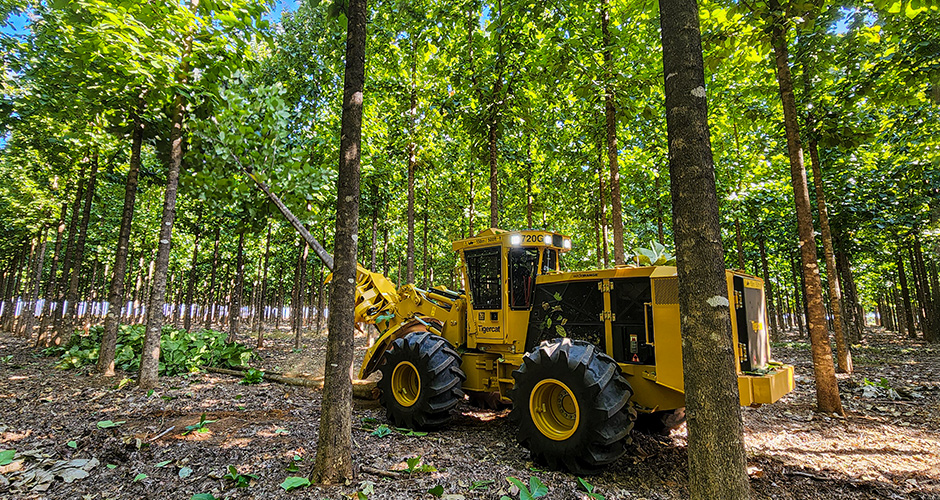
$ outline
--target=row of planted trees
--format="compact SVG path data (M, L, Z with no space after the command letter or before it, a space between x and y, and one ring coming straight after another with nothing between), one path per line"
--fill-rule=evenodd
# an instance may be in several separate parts
M6 98L16 112L4 117L10 135L2 151L1 325L47 343L66 343L73 330L94 323L140 322L156 333L164 317L187 328L208 325L247 333L290 325L297 339L303 327L317 326L326 304L325 268L252 184L255 178L269 185L327 248L331 248L341 66L342 15L327 6L302 5L270 28L260 6L239 1L125 7L103 0L79 5L35 5L27 33L2 39L11 54L5 62L15 78ZM635 247L668 241L672 233L659 56L656 10L644 3L557 4L538 10L517 3L373 5L363 121L360 262L399 281L460 287L449 242L493 225L508 228L542 227L570 234L576 243L565 264L574 270L627 262ZM848 343L861 341L866 317L911 336L938 339L937 287L938 85L921 72L940 58L936 10L911 3L815 6L706 2L701 7L712 139L728 264L766 279L772 332L828 323L837 336L839 368L849 370ZM794 212L793 186L799 186L800 211ZM821 256L800 253L817 241Z

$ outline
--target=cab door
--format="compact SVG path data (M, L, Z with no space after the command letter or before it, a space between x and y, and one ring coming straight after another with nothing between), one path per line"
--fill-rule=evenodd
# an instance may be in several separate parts
M464 253L469 302L468 309L468 330L470 347L474 347L474 338L479 342L502 342L505 334L505 326L501 313L503 305L503 291L502 287L504 266L501 246L465 250Z

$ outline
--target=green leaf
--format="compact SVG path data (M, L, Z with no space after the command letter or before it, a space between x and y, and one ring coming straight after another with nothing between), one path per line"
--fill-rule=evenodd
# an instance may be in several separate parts
M138 473L133 480L133 482L137 482L148 477L147 474L142 473Z
M191 500L217 500L212 494L208 493L201 493L193 495L190 499Z
M293 476L285 479L280 485L285 491L289 491L293 489L309 486L311 484L309 480L305 477L299 477Z
M428 490L428 492L436 497L439 497L443 496L444 491L444 487L441 485L437 485L432 488Z
M469 491L478 490L476 489L483 490L487 490L489 485L496 482L493 480L476 480L472 482Z
M109 420L98 421L96 425L100 429L105 429L110 428L117 427L127 422L125 421L118 421L116 422Z
M177 475L181 478L186 478L192 475L193 471L194 470L188 467L181 467Z
M6 450L0 451L0 466L7 465L11 463L17 451L10 449L12 450Z
M165 460L167 461L162 461L156 464L155 463L155 467L160 468L165 466L171 463L173 461L171 460Z
M390 435L392 431L387 424L382 424L374 430L371 434L373 436L380 437L384 437Z
M77 449L77 442L73 440L66 442L66 444L67 446L74 449Z
M114 469L118 466L114 464L106 464L106 468L110 469Z
M542 483L537 477L531 476L529 480L530 492L532 498L538 498L547 495L548 491L547 486Z

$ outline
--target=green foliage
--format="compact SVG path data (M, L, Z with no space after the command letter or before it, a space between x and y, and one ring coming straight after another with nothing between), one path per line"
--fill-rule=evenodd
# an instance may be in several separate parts
M387 424L381 424L370 434L373 436L380 437L384 437L390 435L392 431Z
M134 478L132 482L137 482L147 478L149 476L146 474L142 473L138 473Z
M546 496L548 492L548 488L535 476L530 476L528 486L519 479L511 477L505 479L519 490L519 500L530 500ZM499 500L512 500L511 497L503 495Z
M444 487L443 486L439 484L429 489L428 492L434 496L439 498L439 497L443 496L444 491Z
M638 247L634 249L635 254L633 258L640 266L676 266L676 258L665 246L655 241L650 241L650 248Z
M181 435L185 435L191 432L197 432L201 433L208 432L208 430L205 426L211 423L215 422L215 420L206 420L206 413L202 413L198 423L186 426L184 431Z
M0 452L0 466L7 465L11 463L16 453L16 450L4 450Z
M161 356L159 366L161 375L176 375L198 371L201 366L237 367L244 366L255 356L252 350L242 344L226 342L228 334L214 330L200 330L192 332L165 326L161 338ZM103 326L95 326L90 329L88 335L73 334L68 345L63 347L57 346L44 349L43 353L48 356L59 356L60 360L56 367L62 369L71 369L97 363ZM135 370L139 367L145 332L145 325L122 325L118 332L115 361L116 368L127 371ZM127 383L122 380L119 389Z
M217 500L212 494L208 493L198 493L200 494L195 494L189 499L192 500Z
M587 493L587 497L592 500L606 500L604 496L599 493L595 492L595 488L592 484L588 483L585 479L579 477L577 478L578 486L582 489Z
M886 389L892 389L888 381L885 377L876 382L872 381L865 377L863 381L863 385L878 387Z
M228 472L222 478L230 481L238 488L248 487L252 480L257 480L257 476L250 474L240 474L234 466L230 465L227 468Z
M409 474L428 472L436 472L437 470L435 467L425 463L422 463L422 457L420 456L405 458L406 468L402 471Z
M285 491L290 491L294 489L308 486L312 483L305 477L292 476L285 479L280 485Z
M125 421L119 421L115 422L110 420L104 420L97 422L96 426L100 429L105 429L117 427L127 422Z
M262 382L263 380L264 371L253 368L248 368L245 372L244 376L239 382L239 384L246 384L244 385L256 384Z
M470 491L479 490L486 491L491 484L496 482L493 480L475 480L471 482Z

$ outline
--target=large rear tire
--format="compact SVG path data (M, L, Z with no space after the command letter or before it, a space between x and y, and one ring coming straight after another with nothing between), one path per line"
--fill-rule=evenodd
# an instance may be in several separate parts
M621 374L620 368L615 361L588 342L564 338L542 343L539 348L524 357L522 366L512 373L516 383L510 394L514 404L510 417L517 426L517 437L520 444L529 449L534 460L555 469L565 469L581 475L598 473L625 453L636 414L630 401L634 391Z
M383 376L377 385L382 392L380 400L387 411L388 417L396 426L414 429L430 429L442 427L451 419L451 411L463 396L461 385L466 377L460 368L460 356L444 338L425 331L416 331L394 341L384 356L380 368Z

